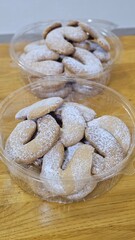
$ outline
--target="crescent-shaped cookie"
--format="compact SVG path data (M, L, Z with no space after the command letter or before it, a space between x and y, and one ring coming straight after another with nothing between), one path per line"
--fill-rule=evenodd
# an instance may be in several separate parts
M61 167L64 159L64 147L62 143L59 142L44 156L43 161L42 169L41 173L41 177L44 178L48 186L48 191L52 192L53 195L57 195L64 196L75 193L79 191L84 187L91 176L92 156L94 150L91 146L82 144L75 152L66 169L64 170L63 171Z
M27 66L29 67L31 71L37 72L44 75L57 75L63 73L63 64L60 62L58 62L54 60L45 60L47 61L35 62L27 62Z
M114 116L105 115L103 116L98 118L93 120L94 121L88 122L88 126L90 127L94 127L93 126L102 128L106 130L113 135L118 142L121 146L122 147L124 152L127 153L128 150L130 145L131 139L129 130L125 123L120 119Z
M64 27L58 28L53 30L47 34L46 39L46 43L49 49L50 49L60 54L68 55L73 54L74 50L74 46L68 41L72 41L79 42L86 40L87 38L87 34L79 27L66 26Z
M61 115L62 119L62 127L61 131L62 131L61 137L61 141L64 145L66 147L71 146L75 144L81 140L84 136L84 133L86 124L84 119L82 115L78 109L74 106L65 105L62 109Z
M91 74L98 74L102 72L103 70L102 64L101 64L100 60L96 57L90 52L84 49L75 47L75 54L74 52L73 57L65 57L62 62L67 69L74 74L80 75Z
M105 174L107 175L111 170L114 166L117 166L117 164L121 163L124 158L124 152L121 146L117 141L113 135L104 129L99 127L91 126L90 126L86 128L85 132L85 136L88 142L96 149L97 153L94 153L93 156L93 164L92 173L96 174L98 176Z
M36 119L41 117L51 112L56 110L58 108L63 104L63 99L59 97L50 97L52 98L48 98L37 102L27 107L22 109L18 112L17 113L15 117L17 119Z
M49 115L47 115L43 117L39 119L38 118L37 125L34 121L30 120L27 120L19 123L10 135L6 143L5 150L5 154L9 156L10 159L17 162L18 163L30 164L32 163L39 158L40 158L47 152L51 149L58 139L59 137L60 132L60 128L54 118ZM34 136L36 129L37 127L37 133L35 137Z
M79 22L79 26L86 32L90 35L90 38L91 36L94 40L95 41L105 50L108 51L110 50L110 46L108 42L102 34L101 36L101 34L97 29L92 26L82 22Z
M48 60L57 60L59 58L59 54L58 54L51 50L44 44L44 45L39 46L37 47L25 54L23 54L20 56L20 60L27 64L29 64L33 62L38 62Z
M62 108L65 106L73 106L77 108L80 112L84 118L86 122L87 122L91 121L95 118L96 114L94 110L82 104L81 104L74 102L65 102L61 107L56 110L57 113L60 114L61 114Z

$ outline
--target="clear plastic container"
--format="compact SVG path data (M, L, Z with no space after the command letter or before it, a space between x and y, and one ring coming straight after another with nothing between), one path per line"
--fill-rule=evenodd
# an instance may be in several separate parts
M87 195L80 198L73 197L72 199L66 196L54 195L46 190L45 184L47 179L40 177L39 172L33 170L24 166L20 165L15 162L11 161L5 156L4 149L5 144L8 137L18 122L18 120L15 120L15 115L20 109L30 105L35 102L41 100L37 97L40 86L44 83L48 83L48 79L55 80L54 77L47 77L40 81L27 85L11 94L0 104L0 146L1 158L3 162L7 167L12 177L20 187L29 193L36 195L45 200L50 201L61 202L66 203L83 200L87 199L94 198L111 189L118 181L123 174L131 175L135 172L133 165L134 156L135 138L135 113L134 109L130 104L125 98L115 91L103 85L93 82L81 79L70 79L70 83L74 84L78 84L79 88L79 92L74 89L65 99L65 101L73 101L77 102L94 109L98 116L107 115L112 115L118 117L123 120L129 129L131 136L131 143L125 159L114 167L108 172L102 175L101 173L101 178L95 178L97 182L93 191ZM59 77L59 81L67 83L67 79L63 77ZM71 184L70 183L71 179L66 179L67 183ZM78 185L81 184L82 179L78 181ZM55 178L50 180L56 183ZM128 182L128 176L127 179Z
M60 22L64 25L65 25L70 21L66 20L67 21L61 20L54 20L52 21L44 22L40 22L34 23L25 27L16 33L13 37L10 44L10 55L12 59L20 69L24 80L26 84L42 78L46 75L44 75L39 72L31 70L30 67L29 67L20 60L20 56L24 51L24 47L28 44L35 41L43 39L42 38L42 33L43 31L46 27L54 22ZM121 43L119 39L112 31L113 29L117 27L117 25L108 21L95 19L77 19L89 24L99 30L99 31L108 41L111 47L111 61L107 64L104 66L103 71L101 74L92 75L80 75L78 76L86 79L95 81L106 85L109 83L111 70L114 64L119 59L122 48ZM66 73L62 73L63 76Z

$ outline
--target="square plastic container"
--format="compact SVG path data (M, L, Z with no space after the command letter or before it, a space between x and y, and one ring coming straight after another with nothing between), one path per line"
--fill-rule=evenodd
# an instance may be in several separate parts
M18 122L18 120L15 120L15 114L21 109L32 104L33 103L39 101L40 99L37 94L41 85L46 83L47 86L49 80L58 80L63 83L67 83L67 79L65 77L57 78L52 76L44 78L44 80L40 81L27 85L11 94L7 98L1 102L0 107L0 146L1 158L3 162L7 167L9 171L11 176L16 182L20 187L29 193L36 195L45 200L50 201L67 203L76 201L80 201L86 199L94 198L99 196L105 192L111 189L118 181L123 174L133 174L135 171L133 166L133 162L135 142L135 113L134 109L126 99L115 91L103 85L93 82L81 79L70 79L70 84L78 84L80 90L78 91L74 89L65 99L66 102L71 101L75 102L80 103L93 109L97 114L97 116L108 115L112 115L120 118L127 126L130 132L131 136L131 141L130 146L126 155L122 162L116 165L108 172L101 174L101 178L95 178L97 182L93 190L89 193L86 192L82 195L67 196L55 195L46 189L46 181L47 179L40 177L40 173L35 170L25 166L18 164L6 157L4 150L6 141L8 137ZM70 186L71 179L66 179L66 181ZM78 179L78 185L81 185L82 179ZM57 179L53 178L55 179L51 179L56 185ZM128 182L128 176L127 179Z
M24 47L28 44L32 42L41 40L43 31L46 27L55 22L61 22L64 27L70 20L69 21L59 20L51 20L53 21L44 22L40 22L34 23L25 27L16 33L13 37L10 44L10 55L12 59L16 64L16 65L21 71L23 78L24 82L27 84L45 77L43 73L33 70L25 64L24 63L20 58L21 55L24 51ZM103 68L103 72L99 74L92 74L86 75L88 74L79 75L79 77L98 82L103 84L106 85L109 83L110 78L110 74L114 65L119 58L122 49L120 40L119 39L112 31L112 29L116 27L116 25L110 22L102 20L90 19L77 19L88 24L97 29L100 33L103 36L107 39L110 45L111 49L110 53L111 55L111 59L109 62L109 64L105 64ZM68 73L64 72L60 75L65 75ZM76 75L71 75L71 72L70 74L71 77L76 77Z

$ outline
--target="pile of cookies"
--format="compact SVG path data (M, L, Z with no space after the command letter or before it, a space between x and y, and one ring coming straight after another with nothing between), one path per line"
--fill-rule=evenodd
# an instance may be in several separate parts
M68 200L78 200L82 199L90 193L96 188L98 181L102 181L105 176L114 175L116 174L116 167L119 172L124 164L124 160L129 148L131 139L129 130L123 121L116 117L107 115L106 116L96 117L96 114L94 110L76 102L65 102L61 97L53 97L42 100L22 109L16 114L16 118L21 120L12 132L7 140L5 147L5 153L10 161L14 161L24 167L31 167L32 170L38 172L38 177L43 183L38 191L37 186L32 186L32 189L38 194L44 198L49 194L54 197L62 197Z
M78 21L72 21L63 26L60 22L54 22L53 24L46 27L43 33L43 39L33 42L29 44L24 47L24 51L20 57L20 61L25 67L30 69L34 73L38 73L44 75L58 75L58 74L70 76L74 74L78 76L97 76L102 73L105 67L111 63L110 45L106 38L96 29L90 24Z

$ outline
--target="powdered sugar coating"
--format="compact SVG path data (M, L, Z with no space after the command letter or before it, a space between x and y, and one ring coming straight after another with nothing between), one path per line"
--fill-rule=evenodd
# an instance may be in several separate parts
M114 116L105 115L103 116L98 118L93 120L94 121L89 122L88 125L90 127L94 126L96 127L100 127L106 130L113 135L118 142L121 146L122 147L124 152L127 153L128 150L130 145L131 139L129 130L125 123L120 119Z
M61 74L63 71L63 64L59 62L52 60L45 60L47 61L35 62L27 62L27 66L33 71L38 72L44 75L50 75Z
M55 29L48 33L48 34L46 37L46 43L48 47L52 50L57 52L60 54L69 55L73 53L74 52L74 48L72 44L66 40L76 41L74 42L79 42L83 41L87 39L87 34L79 27L66 26L64 27L60 27L62 28Z
M124 158L125 155L123 150L122 148L115 138L107 131L101 128L93 126L89 126L86 130L86 138L92 146L96 147L95 148L101 155L97 154L99 153L95 153L93 154L92 165L92 174L94 174L96 178L102 180L103 178L108 176L112 174L114 175L119 171L122 169L122 162Z
M110 52L106 52L105 50L100 47L98 47L93 53L101 62L105 62L109 61L111 57Z
M122 160L124 156L124 153L122 148L115 138L114 137L114 136L104 129L100 128L101 127L90 126L86 128L85 135L86 139L90 142L91 145L95 147L95 148L99 153L105 157L113 158L117 160L118 162Z
M109 51L110 49L110 45L109 43L105 38L97 29L92 26L82 22L80 22L79 25L82 29L90 35L90 37L92 37L104 50Z
M109 161L109 170L110 168L110 164L112 164L112 160L111 162L109 158L107 159L106 159L100 155L96 153L93 154L92 165L92 173L93 175L97 175L104 172L104 171L106 172L108 168L107 165L108 167L108 159Z
M73 58L69 57L65 57L62 62L63 62L64 66L70 71L75 74L79 75L84 74L98 74L102 72L103 70L102 64L101 64L100 60L96 57L90 52L84 49L78 48L76 46L75 51L74 55L73 53Z
M83 145L84 144L80 142L76 144L67 148L67 150L65 152L65 156L64 161L62 165L62 169L65 170L69 163L72 159L73 156L75 152L79 147Z
M44 155L43 159L43 163L41 172L40 176L41 178L45 178L46 186L49 192L50 191L54 196L57 195L62 195L66 194L66 192L64 186L60 177L59 171L61 171L61 166L64 159L64 148L62 144L63 143L58 142L48 153Z
M84 118L86 122L88 122L94 119L96 115L95 111L92 109L88 107L78 103L74 102L68 102L66 103L65 103L62 105L63 106L59 108L55 111L59 114L61 114L62 108L67 105L69 106L73 106L77 108L80 112Z
M93 152L93 148L90 146L83 145L78 148L75 153L66 169L64 170L61 169L62 164L64 157L64 149L63 145L59 142L44 156L43 161L43 163L41 175L43 178L44 176L47 182L48 188L48 190L54 195L62 195L62 196L66 195L73 194L81 190L89 179L91 175L92 156Z
M40 47L38 46L42 46L45 45L45 40L43 39L41 40L35 41L28 44L24 47L24 52L27 53L30 51L34 50L35 49Z
M9 137L6 142L5 149L5 154L11 159L14 161L18 158L19 151L20 145L22 145L28 142L32 137L36 130L36 123L34 121L30 120L26 120L26 121L18 123L14 130L11 133Z
M82 115L81 115L79 110L74 106L65 105L62 109L62 114L61 112L62 120L62 131L61 140L62 142L66 147L71 146L75 144L81 140L83 138L86 124L85 125L85 121Z
M78 148L75 152L72 159L68 165L66 169L66 170L71 171L72 176L75 183L75 189L74 193L81 191L86 184L90 178L91 174L92 160L94 149L92 146L83 144L83 145Z
M38 131L34 139L31 140L31 138L35 132L36 128L36 124L35 122L31 120L27 120L22 122L18 124L9 137L6 143L5 150L6 155L8 155L10 159L19 163L24 163L29 164L33 162L37 159L42 157L55 143L58 140L60 131L60 127L52 117L48 115L47 115L42 118L38 119L37 124L37 131Z
M57 60L59 58L59 54L58 54L51 50L44 44L45 45L38 46L27 53L20 56L20 60L24 62L22 63L29 64L33 62L38 62L48 60Z
M63 104L63 99L59 97L50 97L52 98L48 98L37 102L27 107L22 109L18 112L17 113L15 117L17 119L35 119L43 116L47 114L52 111L54 111Z
M96 153L94 153L93 156L92 172L92 174L93 174L97 176L103 175L103 174L107 175L109 171L110 171L120 163L121 162L117 160L119 159L112 157L113 158L107 157L105 158L100 155ZM114 173L115 175L115 172Z
M58 62L54 60L58 60L59 56L59 54L55 52L48 48L44 40L44 44L38 45L37 46L38 42L34 42L30 44L27 45L24 49L24 50L26 53L21 54L20 59L20 61L28 67L33 71L36 71L42 74L48 75L52 75L59 74L63 72L63 64L59 62Z
M76 107L77 107L77 108L80 112L84 118L86 122L88 121L92 121L95 117L96 116L96 112L92 109L88 107L81 104L72 102L68 102L67 104L69 105L70 104Z

